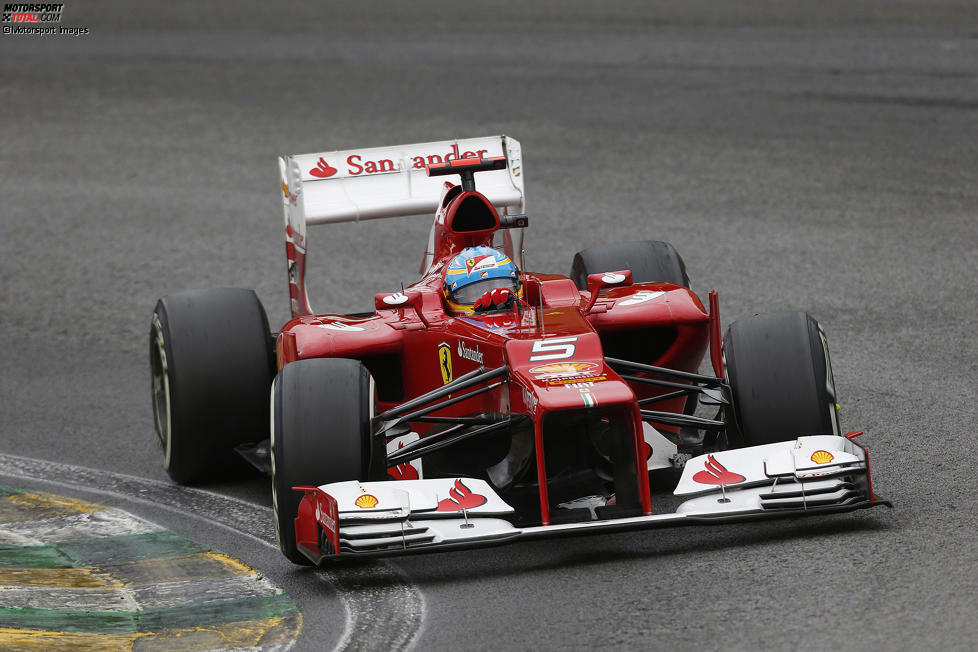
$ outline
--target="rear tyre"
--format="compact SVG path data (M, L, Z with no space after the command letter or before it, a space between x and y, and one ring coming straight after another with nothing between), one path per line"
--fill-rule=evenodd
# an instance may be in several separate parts
M754 316L731 324L724 339L723 350L727 378L731 386L735 424L731 443L750 446L791 440L804 435L840 433L836 408L836 394L829 355L824 333L817 321L805 312L781 312Z
M283 367L275 381L272 392L272 498L278 542L283 554L294 563L308 566L312 563L296 547L294 521L303 494L292 489L300 485L315 486L335 482L369 479L382 460L377 456L382 446L373 447L369 423L375 410L374 383L365 366L357 360L327 358L295 361Z
M607 244L592 247L579 252L574 256L570 276L580 290L587 290L587 278L589 274L626 269L631 270L633 282L665 282L689 288L689 280L683 259L670 243L659 241L640 241L634 242Z
M273 361L267 317L261 302L252 290L221 288L180 292L160 298L154 311L150 331L150 358L155 429L164 453L163 466L174 481L180 483L195 483L223 477L247 467L233 450L238 444L265 439L268 435L268 393L272 377Z

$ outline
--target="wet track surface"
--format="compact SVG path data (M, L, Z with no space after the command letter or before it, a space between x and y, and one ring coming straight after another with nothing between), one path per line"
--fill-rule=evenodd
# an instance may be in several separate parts
M906 2L790 8L779 2L751 3L748 10L695 2L616 4L612 11L561 3L331 4L317 12L301 4L239 3L202 12L193 2L134 8L128 3L66 4L63 25L91 27L88 37L0 37L0 483L45 490L122 509L245 561L291 595L303 611L303 633L295 648L428 649L663 647L682 649L969 649L978 645L974 436L978 369L973 327L978 311L978 11L971 2ZM530 270L568 272L574 251L600 242L640 238L671 240L685 258L695 291L719 290L723 322L766 310L807 309L828 333L845 429L866 429L876 489L897 507L829 517L574 538L341 567L326 573L294 568L268 543L268 483L258 480L207 487L209 497L166 488L151 424L147 351L150 312L158 295L195 286L255 287L276 327L289 315L275 155L509 133L522 141L531 227L526 243ZM311 228L309 284L314 309L362 311L375 292L397 289L415 276L430 222L411 219Z

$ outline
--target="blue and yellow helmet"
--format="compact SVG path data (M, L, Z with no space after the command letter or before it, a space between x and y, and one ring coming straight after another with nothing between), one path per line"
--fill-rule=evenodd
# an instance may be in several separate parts
M518 270L508 256L487 246L468 247L449 262L444 285L444 293L449 309L457 313L473 314L473 304L485 293L497 288L508 288L518 297L523 296Z

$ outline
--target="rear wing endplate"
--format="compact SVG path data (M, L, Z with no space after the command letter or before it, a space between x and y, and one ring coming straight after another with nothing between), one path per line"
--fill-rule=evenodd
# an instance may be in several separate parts
M506 157L507 166L501 170L484 172L479 175L479 191L489 199L502 214L525 214L525 201L520 143L511 137L501 136L451 140L397 146L285 156L279 157L279 165L285 226L291 300L293 317L312 314L305 289L306 226L426 214L433 214L437 210L444 180L426 175L426 165L464 158Z

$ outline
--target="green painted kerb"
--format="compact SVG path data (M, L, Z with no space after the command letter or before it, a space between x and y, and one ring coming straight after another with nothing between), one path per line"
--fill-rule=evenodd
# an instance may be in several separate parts
M20 609L0 608L0 627L81 633L113 634L143 632L157 632L175 629L212 626L235 622L262 620L298 614L297 607L288 595L282 594L274 596L238 600L234 599L213 603L172 608L129 612L85 611L42 609Z
M131 530L144 533L121 536L99 536L97 530L74 540L61 541L50 535L58 531L60 519L70 518L72 513L93 513L108 509L96 504L0 485L0 506L9 508L0 514L0 540L24 542L32 545L0 545L0 569L13 569L8 577L36 575L47 579L34 586L19 579L13 595L27 596L27 605L59 606L60 602L35 602L30 596L64 590L69 597L88 590L83 586L73 589L68 575L62 569L84 569L85 576L105 578L112 590L93 588L84 607L98 610L71 609L69 599L65 608L16 608L0 605L0 649L5 643L22 644L25 638L40 644L53 634L86 635L180 636L179 640L192 645L186 633L243 623L249 624L248 636L258 637L244 644L249 647L274 640L280 644L295 638L301 629L301 614L292 599L241 563L209 550L203 546L132 516ZM207 570L176 581L158 581L149 579L160 564ZM179 606L144 607L135 597L162 595L175 598L164 601ZM227 581L228 593L200 590L201 582ZM61 587L50 588L51 573L67 578ZM133 601L119 602L128 591ZM112 603L101 603L103 593ZM210 640L201 639L199 644L207 646ZM267 630L271 638L262 638Z
M52 546L0 546L0 567L17 568L72 568L76 566L71 558Z

